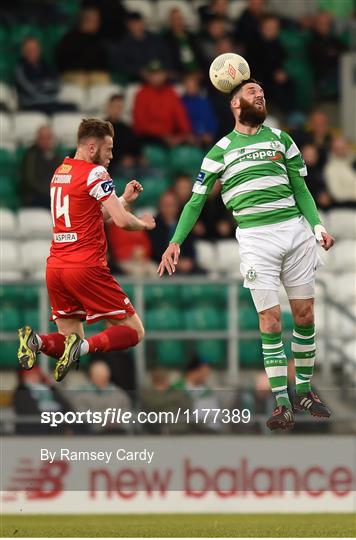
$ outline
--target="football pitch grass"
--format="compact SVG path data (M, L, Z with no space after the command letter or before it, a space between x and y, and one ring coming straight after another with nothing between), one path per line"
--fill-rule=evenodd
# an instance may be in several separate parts
M354 537L356 533L356 514L172 514L128 515L30 515L26 516L4 515L0 518L1 524L0 531L2 537L159 537Z

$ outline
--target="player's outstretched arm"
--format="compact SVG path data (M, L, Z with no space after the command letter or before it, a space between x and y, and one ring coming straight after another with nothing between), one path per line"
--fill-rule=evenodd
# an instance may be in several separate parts
M319 216L315 202L309 190L304 181L304 177L296 176L290 176L290 180L296 202L300 210L311 226L317 240L323 248L327 251L334 245L335 240L326 230L322 224Z
M192 197L186 204L182 212L173 237L169 245L163 254L157 272L161 278L166 270L170 276L175 272L175 268L178 262L180 251L180 246L186 238L193 228L207 199L207 195L201 195L193 193Z
M114 193L102 203L105 212L109 214L116 226L132 231L145 230L151 230L155 228L156 224L153 216L146 214L139 218L135 216L126 210L120 198Z

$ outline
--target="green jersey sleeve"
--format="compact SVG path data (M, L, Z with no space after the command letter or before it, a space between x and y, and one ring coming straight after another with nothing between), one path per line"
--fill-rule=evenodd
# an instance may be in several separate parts
M285 152L287 172L297 205L302 213L313 229L317 225L321 223L315 202L306 184L304 179L307 175L307 168L299 149L291 137L287 133L283 133L283 142L285 145Z
M193 194L191 198L184 207L178 223L173 237L170 242L175 243L182 244L193 228L210 193L216 181L222 173L225 166L224 163L223 149L215 145L208 153L203 160L200 171L193 186Z

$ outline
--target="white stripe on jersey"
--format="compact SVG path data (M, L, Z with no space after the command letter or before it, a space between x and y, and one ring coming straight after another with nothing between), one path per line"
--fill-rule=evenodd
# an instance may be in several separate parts
M233 212L233 216L238 216L258 213L266 211L279 210L277 209L295 206L295 200L293 194L289 197L285 198L263 204L256 206L246 208L238 212Z
M255 167L255 166L271 164L271 160L260 160L262 161L248 160L250 161L245 160L229 167L225 171L220 180L222 184L227 180L231 178L241 171L247 169ZM277 164L287 173L286 167L282 164L277 161L273 161Z
M289 159L293 158L294 157L300 153L300 152L296 144L293 142L290 147L286 153L286 158Z
M201 168L204 172L205 171L213 173L217 173L223 170L224 166L223 164L209 158L205 157L203 160Z
M265 176L245 182L242 184L236 186L225 192L222 196L223 201L225 204L237 195L252 192L256 190L267 189L265 188L273 187L278 185L289 184L289 180L287 175L282 174L279 176Z
M239 148L235 148L226 153L225 153L224 157L225 165L229 164L233 161L239 156L246 155L256 150L277 150L285 153L285 145L278 141L266 141L264 142L255 143Z

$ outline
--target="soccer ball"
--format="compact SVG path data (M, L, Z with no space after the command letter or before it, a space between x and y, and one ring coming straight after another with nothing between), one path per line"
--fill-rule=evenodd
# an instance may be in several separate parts
M224 93L229 93L244 80L248 79L250 76L250 69L248 64L242 56L234 53L224 53L215 58L210 66L209 73L210 80L216 89Z

